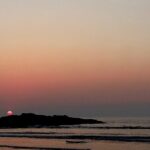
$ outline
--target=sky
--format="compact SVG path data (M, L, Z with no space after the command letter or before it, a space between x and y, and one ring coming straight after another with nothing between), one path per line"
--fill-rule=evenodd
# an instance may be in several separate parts
M20 114L23 112L29 112L41 114L65 114L73 116L91 116L95 117L112 116L150 116L150 31L150 0L12 0L0 0L0 116L5 115L8 110L12 110L16 114Z

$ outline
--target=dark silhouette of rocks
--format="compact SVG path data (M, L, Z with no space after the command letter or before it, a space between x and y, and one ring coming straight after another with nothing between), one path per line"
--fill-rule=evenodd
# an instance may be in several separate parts
M0 128L20 128L37 127L52 127L52 126L56 127L56 126L58 127L62 125L71 125L88 124L95 124L104 123L104 122L93 119L88 119L74 118L66 116L67 115L62 116L58 116L56 115L52 116L38 115L30 113L24 113L18 116L19 115L16 115L8 116L0 118Z

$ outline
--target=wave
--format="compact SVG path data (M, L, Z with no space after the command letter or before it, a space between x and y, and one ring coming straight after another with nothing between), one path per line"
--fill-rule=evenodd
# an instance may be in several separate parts
M143 130L147 129L150 129L150 127L136 126L119 126L113 127L109 126L95 127L90 127L82 126L84 127L77 127L80 128L95 129L145 129Z
M147 129L150 129L150 126L85 126L81 125L81 126L76 125L70 126L66 126L62 125L64 126L54 127L47 127L49 130L49 128L52 129L79 129L77 128L82 129L145 129L143 130Z
M66 126L52 127L47 127L45 128L50 129L79 129L77 128L82 129L141 129L145 130L150 129L150 126L81 126L83 125L79 126L75 125L72 126L68 125L70 126ZM0 128L1 129L13 129L11 128ZM41 132L37 133L38 134L43 134L43 132L39 133ZM40 127L41 129L44 128L46 127L44 127ZM23 129L25 128L21 128L19 129ZM52 131L51 133L53 133ZM33 133L34 135L34 132Z
M99 140L104 141L114 141L131 142L143 142L150 143L150 136L129 136L123 135L125 136L119 135L91 135L32 135L34 134L30 135L26 134L27 135L19 134L0 134L0 137L14 137L19 138L17 137L22 138L30 138L47 139L69 139L86 140L96 140L101 141Z

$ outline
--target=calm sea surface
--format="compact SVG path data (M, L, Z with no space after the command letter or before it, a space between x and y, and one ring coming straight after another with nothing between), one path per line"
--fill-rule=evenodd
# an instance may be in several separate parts
M44 149L52 149L56 148L60 149L74 149L76 150L81 149L86 150L84 149L99 150L150 150L150 118L100 118L99 120L105 121L106 124L82 125L74 126L63 126L59 128L39 128L17 129L0 129L0 150L4 150L21 149L21 150L26 149L30 150L31 149L37 150Z

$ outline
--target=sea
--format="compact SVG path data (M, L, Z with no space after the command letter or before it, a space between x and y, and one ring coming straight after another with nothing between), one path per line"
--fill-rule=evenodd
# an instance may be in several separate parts
M117 118L113 117L109 118L94 118L106 122L103 124L93 124L66 126L43 128L29 128L21 129L23 128L11 129L0 129L0 150L12 150L16 149L23 150L150 150L150 118L126 118L128 117L121 118Z

